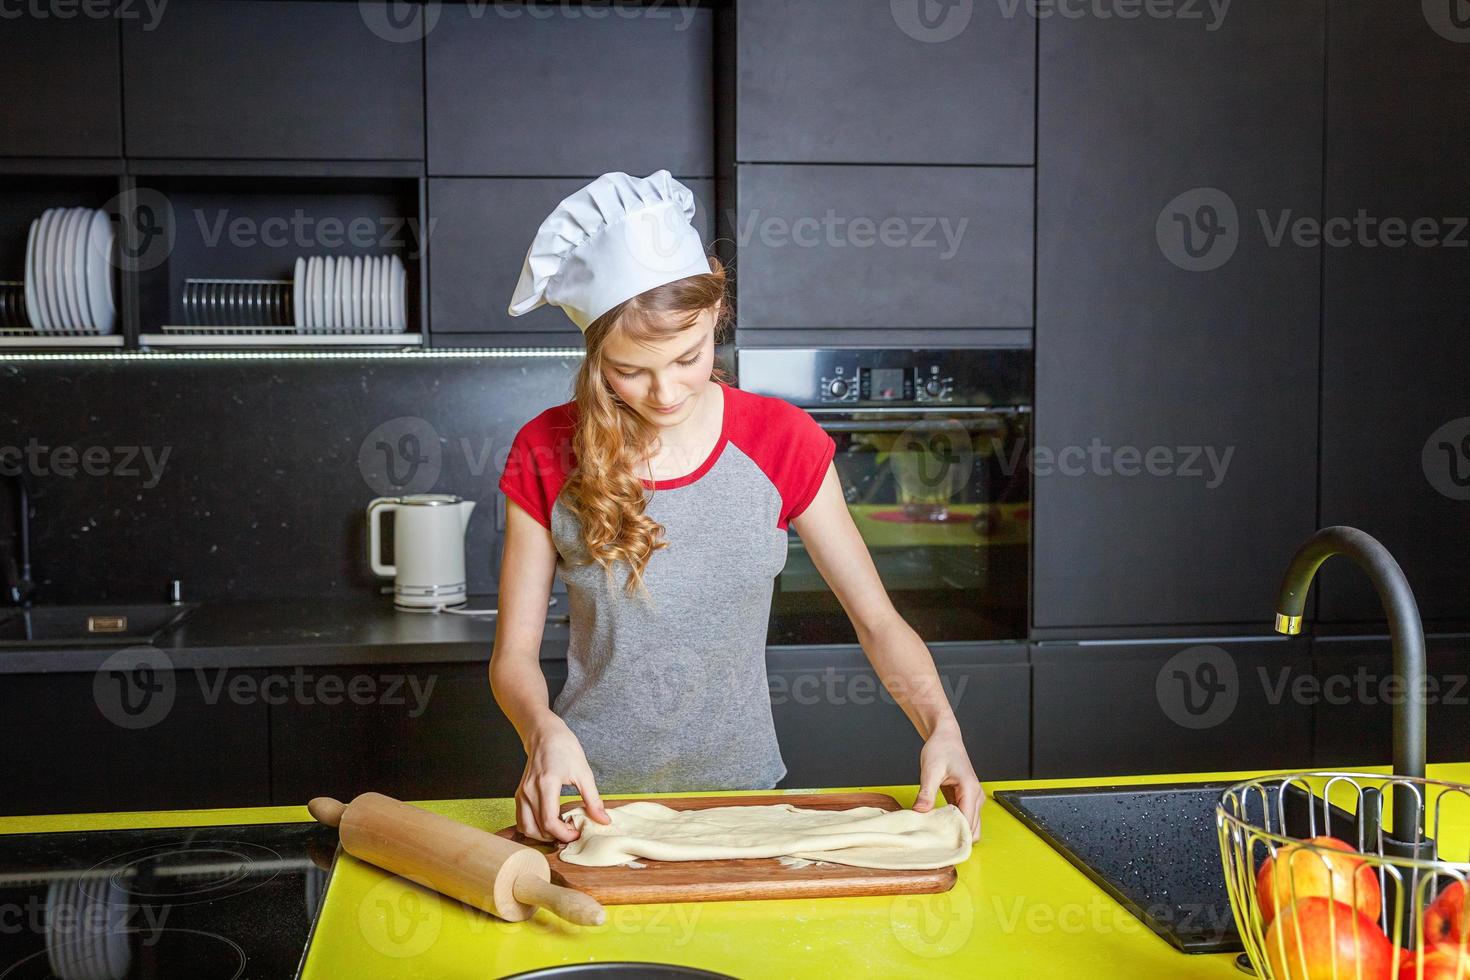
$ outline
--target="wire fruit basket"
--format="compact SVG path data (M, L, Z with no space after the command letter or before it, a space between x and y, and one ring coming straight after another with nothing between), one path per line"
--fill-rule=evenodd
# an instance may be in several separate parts
M1470 980L1470 785L1432 779L1345 772L1313 772L1264 777L1235 784L1223 792L1215 817L1231 908L1249 960L1260 977L1283 980Z

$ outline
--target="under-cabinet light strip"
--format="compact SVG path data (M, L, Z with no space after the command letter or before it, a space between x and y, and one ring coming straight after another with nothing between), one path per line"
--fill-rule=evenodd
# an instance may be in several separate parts
M147 363L162 360L190 360L369 359L477 358L581 358L585 352L580 348L528 348L451 348L399 351L146 351L106 352L45 352L13 353L0 351L0 361L119 360Z

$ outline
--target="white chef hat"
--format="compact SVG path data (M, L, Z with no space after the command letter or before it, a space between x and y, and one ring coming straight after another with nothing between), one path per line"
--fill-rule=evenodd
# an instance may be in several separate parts
M523 315L545 304L560 306L581 331L614 306L656 286L710 271L710 264L697 231L689 223L696 210L693 193L664 169L642 178L619 172L606 173L562 200L540 226L529 249L508 310L511 316Z

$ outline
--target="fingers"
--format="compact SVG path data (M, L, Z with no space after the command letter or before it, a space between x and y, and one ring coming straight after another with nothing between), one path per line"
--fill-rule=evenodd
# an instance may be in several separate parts
M561 817L559 809L561 782L558 778L543 777L538 783L540 794L539 804L536 810L542 828L551 838L561 842L569 843L577 839L579 833Z
M609 824L610 822L593 777L590 771L578 778L574 778L573 782L584 802L584 807L590 819L602 824Z
M932 809L944 772L942 768L937 766L925 766L921 772L920 787L913 806L914 811L925 812Z
M960 810L969 824L972 841L978 840L980 826L979 813L985 798L984 792L977 780L966 779L957 782L955 792L955 804Z
M524 783L517 791L515 796L516 812L516 825L519 832L536 840L547 841L550 840L541 829L537 819L534 799L528 797L525 791L526 787Z

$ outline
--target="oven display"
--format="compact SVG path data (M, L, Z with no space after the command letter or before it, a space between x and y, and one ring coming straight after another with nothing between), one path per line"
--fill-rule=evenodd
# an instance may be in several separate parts
M905 384L908 372L902 368L870 368L866 373L864 399L877 401L902 400L906 399Z

